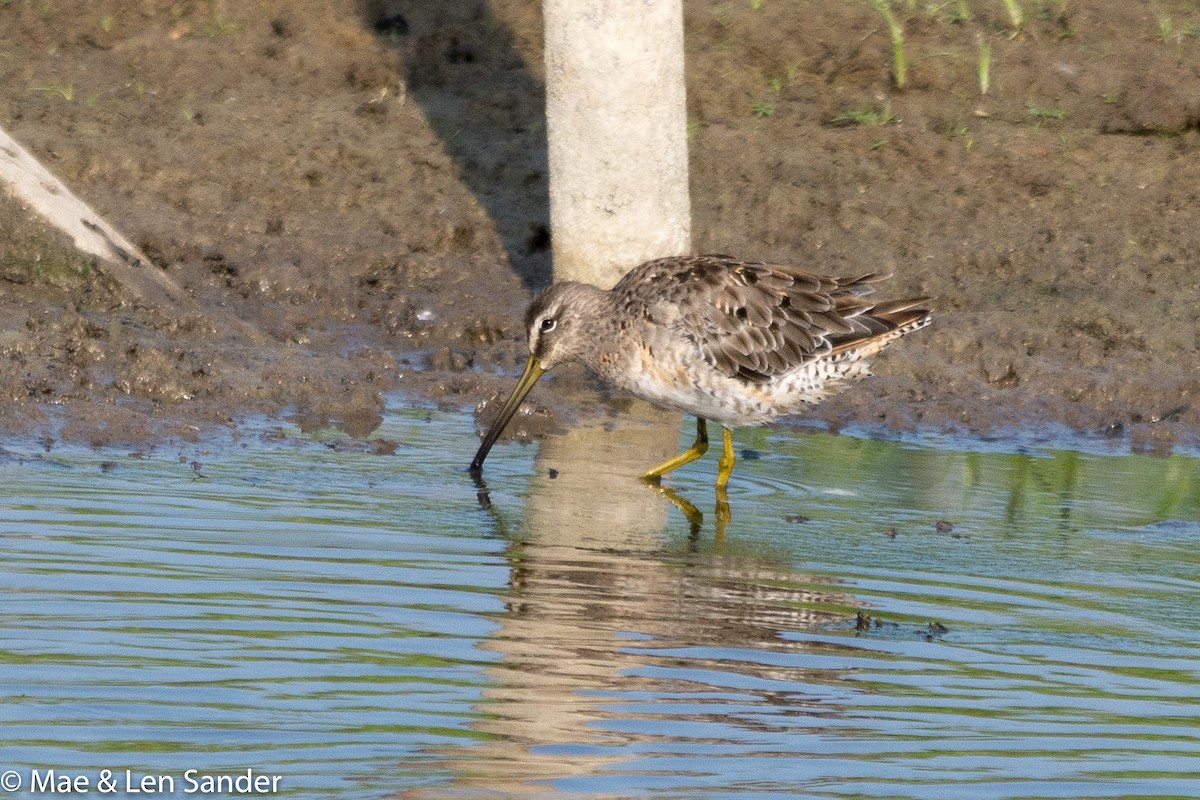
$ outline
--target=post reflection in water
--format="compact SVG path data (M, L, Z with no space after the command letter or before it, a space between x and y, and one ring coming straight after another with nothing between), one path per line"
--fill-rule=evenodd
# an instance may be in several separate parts
M1200 519L1200 459L1183 454L1160 457L1023 446L972 451L946 439L940 447L874 439L760 429L741 439L766 455L734 475L731 533L719 538L720 521L707 513L699 529L678 518L668 498L636 480L646 461L677 446L678 427L623 427L615 432L583 431L542 443L527 497L510 497L492 516L504 539L509 581L494 631L478 645L491 653L472 726L482 737L476 746L435 751L437 787L410 791L408 797L878 797L969 796L982 785L1006 787L1003 796L1195 796L1198 575L1193 543ZM708 506L712 497L702 463L673 481L685 499Z
M765 688L779 676L769 662L729 660L729 648L784 650L804 648L804 643L783 641L779 633L849 619L854 612L818 610L818 606L850 608L855 601L838 593L835 580L791 574L786 560L731 552L719 542L699 542L723 524L720 519L698 531L698 521L689 519L690 535L684 539L667 531L670 506L688 502L637 480L644 466L676 451L679 437L677 423L650 427L580 428L541 443L527 502L526 535L508 547L511 574L506 613L482 647L500 654L484 692L486 717L473 726L491 737L457 754L447 752L445 766L459 776L452 795L527 796L558 793L557 783L600 774L631 758L628 746L657 740L652 730L668 724L671 737L686 736L690 726L722 725L718 699L701 712L664 719L661 706L646 710L647 730L629 729L629 698L643 695L692 697L720 691L687 673L738 672L747 680L737 691L755 695L760 703L785 705L781 713L801 712L812 701L795 693L794 685L807 679L798 668L786 669L787 690ZM705 647L724 652L719 663L699 655ZM614 701L626 706L620 715L605 710ZM681 648L691 651L687 657L662 653ZM814 592L813 583L830 588ZM619 718L616 728L604 722Z

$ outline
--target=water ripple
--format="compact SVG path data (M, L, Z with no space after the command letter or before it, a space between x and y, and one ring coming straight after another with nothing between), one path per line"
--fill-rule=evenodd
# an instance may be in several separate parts
M377 456L293 431L143 457L58 448L48 454L11 450L0 464L7 495L0 503L0 716L6 735L0 768L181 774L184 769L279 772L289 795L309 797L1001 798L1200 797L1200 564L1193 552L1200 521L1200 465L1193 457L1118 457L1058 450L984 453L772 430L752 442L763 457L741 460L729 493L733 519L718 531L711 511L698 529L631 477L645 454L637 431L627 446L594 432L576 457L558 439L538 448L499 448L489 462L489 506L462 472L473 447L463 415L395 412L380 435L401 443L394 456ZM698 507L712 504L711 465L699 461L670 482Z

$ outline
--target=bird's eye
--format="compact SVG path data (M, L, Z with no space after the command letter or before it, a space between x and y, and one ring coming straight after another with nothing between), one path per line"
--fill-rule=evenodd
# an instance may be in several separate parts
M556 327L557 321L555 318L549 317L541 320L540 327L540 331L544 333L551 331Z

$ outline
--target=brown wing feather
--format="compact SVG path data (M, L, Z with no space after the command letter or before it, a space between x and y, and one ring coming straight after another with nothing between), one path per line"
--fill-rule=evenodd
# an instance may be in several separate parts
M703 358L724 374L760 383L793 370L815 358L854 347L874 337L884 335L928 315L928 310L920 307L928 298L876 303L864 298L874 291L873 284L890 277L873 273L850 278L816 275L792 266L747 262L724 256L696 256L650 261L626 275L614 290L632 301L638 297L644 313L653 313L650 307L665 303L673 309L671 323L695 342Z

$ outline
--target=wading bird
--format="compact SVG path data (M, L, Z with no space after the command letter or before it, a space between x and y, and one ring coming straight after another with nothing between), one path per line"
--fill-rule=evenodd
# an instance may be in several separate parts
M708 448L707 419L723 426L723 447L715 485L723 491L735 463L730 427L759 424L802 410L869 374L870 360L891 341L931 323L927 296L879 303L869 299L875 284L890 276L874 274L845 278L819 275L791 266L741 261L727 256L684 256L651 260L631 270L610 290L570 281L553 284L535 297L524 315L530 355L518 384L485 434L470 469L478 477L488 452L540 376L562 362L580 362L608 384L654 404L697 417L697 435L692 447L644 473L642 479L657 483L663 475L702 456Z

